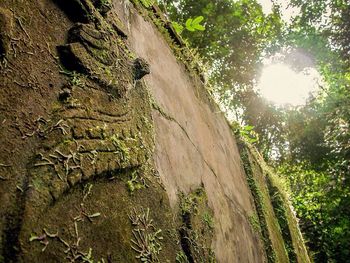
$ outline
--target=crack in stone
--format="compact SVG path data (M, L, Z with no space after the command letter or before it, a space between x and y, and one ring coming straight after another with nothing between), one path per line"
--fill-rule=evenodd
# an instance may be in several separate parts
M207 160L205 158L201 151L198 148L192 140L184 127L172 116L168 113L153 99L152 104L153 109L160 113L161 116L168 120L173 122L177 124L184 133L192 145L199 154L202 159L206 165L215 177L218 184L220 185L221 189L224 189L221 183L218 179L218 176ZM247 220L248 216L246 212L241 208L239 204L226 194L225 191L222 191L224 195L235 208L236 208L236 212L242 216Z

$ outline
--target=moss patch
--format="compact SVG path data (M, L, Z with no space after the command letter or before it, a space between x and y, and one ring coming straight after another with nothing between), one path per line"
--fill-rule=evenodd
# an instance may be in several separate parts
M258 188L253 176L253 172L250 161L249 157L249 153L245 147L244 142L239 140L239 145L240 153L243 164L244 169L247 179L248 184L253 196L255 206L257 213L257 217L258 221L254 220L254 224L251 224L253 228L259 228L261 236L268 259L268 262L275 262L275 255L270 238L268 232L266 220L264 213L264 209L263 204L262 195ZM258 226L255 224L258 223Z
M288 196L288 192L285 185L280 178L271 171L257 151L253 147L246 143L240 142L239 146L248 182L251 189L256 207L265 247L269 262L310 262L307 251L296 220L291 208ZM270 251L274 256L269 254ZM266 240L267 237L270 241Z
M253 157L244 143L240 140L239 147L244 168L247 178L248 184L252 193L259 222L261 231L261 236L265 249L268 262L288 262L288 256L285 249L283 240L280 232L280 228L274 214L265 180L262 176L260 167Z
M203 188L198 188L198 189L188 194L189 195L180 194L179 210L180 222L179 232L182 251L177 254L177 262L206 262L212 263L216 262L214 253L211 249L211 244L214 232L213 231L213 213L208 206L206 193Z
M259 154L254 148L250 147L250 152L259 163L261 167L265 174L266 178L267 185L269 189L271 199L274 209L276 216L279 222L287 251L291 262L311 262L304 240L299 228L297 220L292 208L289 196L289 188L285 181L271 170L267 165Z
M282 234L288 254L289 260L289 262L293 263L297 263L297 259L295 251L293 245L290 231L285 207L285 203L278 188L277 187L272 185L270 178L267 175L267 183L269 190L270 195L275 214L278 220L282 233Z

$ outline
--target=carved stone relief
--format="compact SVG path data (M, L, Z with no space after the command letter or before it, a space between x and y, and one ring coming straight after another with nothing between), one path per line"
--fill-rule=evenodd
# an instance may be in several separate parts
M47 205L58 200L63 193L76 185L99 176L108 176L111 171L140 167L149 159L152 148L152 126L149 120L150 116L149 101L147 92L139 80L150 72L148 64L142 58L137 58L127 49L124 30L114 30L120 27L120 21L115 21L119 26L112 27L105 20L108 11L107 7L101 8L100 1L78 0L70 2L75 8L80 8L78 14L84 14L79 21L67 32L67 43L58 47L60 58L64 68L61 72L69 76L69 83L63 87L58 99L59 103L50 120L38 119L38 130L42 132L43 140L42 147L30 166L29 179L30 188L27 197L27 206L31 212L37 209L41 212Z

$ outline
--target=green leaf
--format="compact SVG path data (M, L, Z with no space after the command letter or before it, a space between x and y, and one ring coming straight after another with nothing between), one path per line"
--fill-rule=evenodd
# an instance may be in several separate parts
M204 19L204 17L203 16L200 16L196 17L194 20L193 18L192 24L195 25L199 25L201 21L202 22Z
M205 27L201 25L194 25L194 27L196 30L203 31L205 30Z
M200 26L200 22L202 22L204 18L203 16L197 16L199 17L191 18L187 19L185 26L187 30L193 32L197 30L200 31L204 31L205 29L205 27L201 25Z
M138 0L147 8L151 7L155 2L155 0Z
M191 31L195 31L194 30L192 26L193 19L192 18L188 18L190 19L187 19L185 25L187 30Z
M177 33L180 34L182 33L184 29L183 25L180 24L176 22L172 22L172 25Z
M248 126L244 126L243 129L247 131L250 131L254 129L254 126L246 125Z
M186 27L187 30L191 32L194 32L196 30L192 27Z

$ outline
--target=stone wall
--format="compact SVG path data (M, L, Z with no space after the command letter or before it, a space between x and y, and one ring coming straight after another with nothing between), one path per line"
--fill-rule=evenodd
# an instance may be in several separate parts
M7 0L0 3L0 128L0 262L197 262L267 262L269 252L262 229L255 225L258 212L258 204L243 168L239 150L229 124L207 92L201 72L186 54L187 49L156 6L145 8L139 1L65 0L43 0L29 1ZM282 251L274 262L287 262L288 258L272 207L265 216L276 222L276 229L270 228L270 236L276 233L273 249Z

